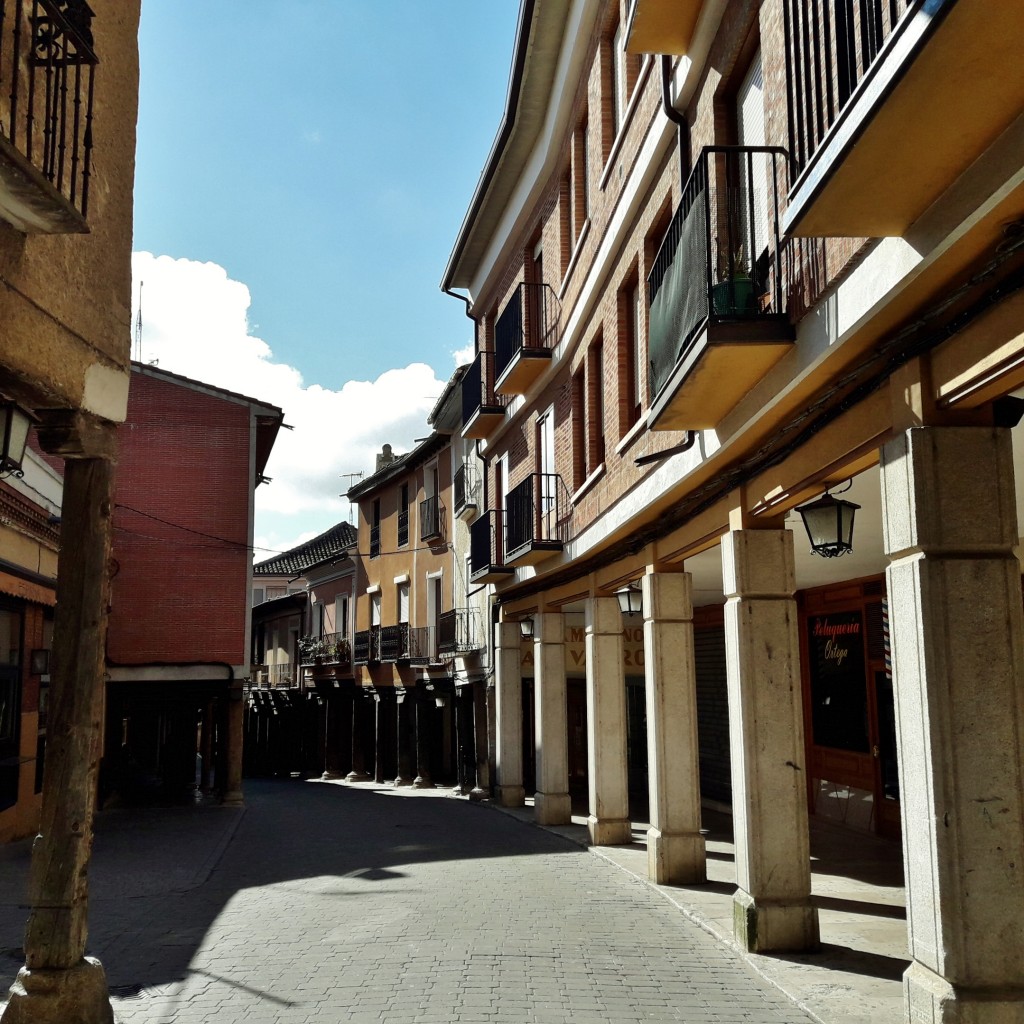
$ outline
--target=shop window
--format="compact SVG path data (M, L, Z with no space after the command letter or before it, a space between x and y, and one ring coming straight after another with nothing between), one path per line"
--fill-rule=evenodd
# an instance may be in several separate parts
M815 745L861 753L869 753L868 697L865 675L864 623L861 610L811 615L807 620L807 638L811 696L813 741Z

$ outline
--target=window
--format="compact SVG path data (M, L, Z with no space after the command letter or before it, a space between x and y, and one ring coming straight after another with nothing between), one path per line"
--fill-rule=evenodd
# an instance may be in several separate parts
M409 484L406 482L401 485L397 526L397 543L399 547L406 546L409 542Z
M370 529L370 558L379 557L381 550L380 526L381 518L381 508L380 499L375 499L373 503L372 512L372 523Z
M264 588L261 587L252 589L252 602L253 606L263 603L265 593Z
M574 132L572 141L570 171L571 179L571 191L570 200L571 206L572 238L574 243L579 240L589 214L588 173L587 133L588 127L585 116Z
M604 461L605 456L604 441L604 401L603 344L600 338L591 345L587 355L587 434L588 466L589 472L594 472Z
M381 624L381 594L378 592L371 595L371 627L379 627Z
M269 586L265 589L266 600L269 601L288 596L288 590L287 586Z
M585 409L586 400L585 371L582 365L572 376L572 428L573 450L573 490L579 489L588 474L588 455L586 442Z
M618 135L623 123L628 97L626 74L626 55L624 49L624 31L620 21L615 27L612 35L611 44L612 78L612 92L613 138Z
M397 585L397 598L398 620L399 624L408 624L410 612L410 585L407 581Z
M644 359L643 355L641 290L638 278L634 277L619 293L618 300L619 349L620 353L619 402L619 434L623 437L639 419L644 403Z
M342 636L347 638L349 631L349 599L348 595L337 595L335 599L334 624L334 631Z

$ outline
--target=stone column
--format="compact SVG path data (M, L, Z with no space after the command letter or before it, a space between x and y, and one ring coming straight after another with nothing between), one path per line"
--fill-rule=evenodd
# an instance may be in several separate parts
M542 613L535 616L534 623L535 678L534 685L535 717L535 748L537 791L535 795L535 815L537 823L546 825L565 824L571 822L571 804L568 788L568 762L564 616L560 613Z
M431 771L431 756L436 715L436 708L433 694L426 691L424 687L417 687L415 698L416 751L417 774L413 784L414 788L421 789L435 788Z
M364 687L356 685L353 696L352 761L352 769L347 777L347 781L354 782L370 781L373 776L369 769L373 767L372 743L375 725L374 718L375 704L366 692Z
M650 819L651 825L647 837L649 878L659 884L698 884L706 881L706 854L704 837L700 834L701 814L692 596L692 580L689 573L666 574L658 573L643 577L644 637Z
M734 924L737 940L750 951L791 951L815 948L818 943L818 915L810 900L810 864L797 611L795 600L793 534L787 530L743 530L726 533L722 543L726 647L737 890L734 899Z
M497 797L502 806L523 806L525 799L523 780L522 688L520 643L521 633L518 622L499 622L495 627L495 723Z
M882 498L892 645L911 966L905 974L906 1020L982 1024L1024 1021L1024 764L1024 617L1022 613L1021 566L1013 551L1018 538L1010 431L978 427L916 427L893 439L882 449Z
M414 726L414 695L408 690L404 690L397 695L397 723L398 772L393 784L400 787L412 785L415 777L414 768L415 761L414 742L415 731Z
M6 1022L78 1020L101 1024L114 1021L104 971L98 960L85 957L88 910L88 872L100 757L106 641L110 588L110 559L113 507L113 457L117 438L112 425L93 424L88 432L78 420L50 444L43 438L45 450L66 455L62 509L63 534L58 571L49 732L39 833L33 843L29 891L31 910L25 934L25 963L10 991L10 1000L1 1018ZM106 457L94 457L97 450L105 450Z
M622 617L617 597L590 598L585 604L585 633L589 806L588 829L593 845L611 845L628 844L632 839L628 805L627 716L623 652Z
M480 681L472 685L474 725L476 785L470 794L471 798L479 800L487 796L490 790L491 781L488 751L489 741L488 718L488 695L486 685Z
M200 752L202 768L201 792L207 794L212 791L214 774L212 762L213 760L215 721L215 701L207 700L203 704L200 734ZM256 714L251 718L256 721Z

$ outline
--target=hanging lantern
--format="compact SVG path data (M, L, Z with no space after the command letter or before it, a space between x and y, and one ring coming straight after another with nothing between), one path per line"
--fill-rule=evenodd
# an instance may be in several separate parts
M13 475L17 477L23 477L22 465L30 428L33 420L29 414L14 402L10 400L0 401L0 417L2 417L2 451L0 451L0 476Z
M616 592L615 596L617 597L622 614L638 614L642 612L643 608L642 592L638 583L631 582L627 587Z
M811 544L812 552L828 558L837 557L851 551L855 512L860 506L851 502L836 498L826 492L822 497L796 509L801 516Z

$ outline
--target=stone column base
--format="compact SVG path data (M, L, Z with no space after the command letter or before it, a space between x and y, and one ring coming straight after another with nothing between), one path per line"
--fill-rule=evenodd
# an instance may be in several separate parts
M548 794L537 792L535 796L535 819L538 825L555 825L571 823L571 802L569 793L560 793Z
M346 781L351 782L365 782L373 780L373 776L368 773L360 771L351 771L345 778Z
M520 807L525 805L525 788L521 785L509 785L505 786L499 785L497 788L497 797L500 805L506 807Z
M393 785L396 787L406 787L414 785L414 780L406 776L399 775L395 779Z
M1005 989L980 988L976 989L951 985L948 981L919 962L913 962L904 974L905 1020L912 1023L925 1020L930 1024L1022 1024L1024 1020L1024 988Z
M652 826L647 833L649 879L657 884L704 884L707 880L705 838L699 833L666 833Z
M244 800L243 792L239 790L233 790L225 793L222 798L221 802L223 806L244 806Z
M113 1024L114 1019L104 970L99 961L92 958L84 958L77 966L67 969L32 969L23 966L10 990L10 1000L0 1019L4 1024L103 1024Z
M475 787L470 790L468 794L470 801L476 802L485 800L489 797L489 793L484 789L480 787Z
M411 785L416 789L431 789L436 788L435 784L429 777L417 776Z
M321 781L333 781L345 778L344 773L330 770L325 770L321 777Z
M624 819L600 819L591 814L588 818L588 831L592 845L599 846L627 845L632 842L632 832L630 820Z
M737 942L748 951L759 952L809 951L817 948L819 944L818 912L808 899L789 902L776 900L757 900L740 888L734 895L734 932Z

